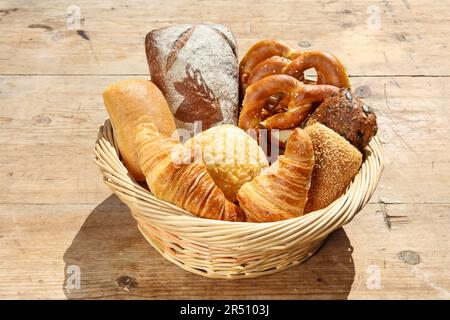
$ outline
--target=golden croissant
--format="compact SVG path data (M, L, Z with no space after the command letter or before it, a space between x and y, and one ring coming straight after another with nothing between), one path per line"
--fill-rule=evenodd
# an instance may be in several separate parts
M310 185L311 177L314 165L314 153L313 146L308 134L298 127L290 136L287 143L284 155L279 156L278 160L269 167L267 171L256 177L250 182L245 183L240 189L237 194L237 198L240 206L244 211L248 221L257 222L271 222L296 217L303 215Z
M194 154L191 154L190 149L180 144L178 140L173 139L161 134L153 123L145 123L138 126L136 138L137 152L141 168L146 178L147 183L151 191L157 198L171 203L190 212L199 217L219 220L236 221L244 221L244 215L241 209L226 199L224 194L216 185L208 173L204 164L199 161L194 161Z

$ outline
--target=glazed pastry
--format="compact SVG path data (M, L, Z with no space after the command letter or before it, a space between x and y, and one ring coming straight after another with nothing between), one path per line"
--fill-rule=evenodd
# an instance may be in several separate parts
M359 171L362 161L362 154L344 138L329 128L317 122L305 128L311 139L314 149L315 164L311 180L311 185L305 209L305 213L307 213L327 207L331 203L342 195L354 177Z
M154 30L147 34L145 42L146 53L152 81L160 88L167 100L174 115L177 127L186 129L194 133L194 121L202 121L202 131L219 124L237 124L238 110L238 67L235 38L231 31L224 26L213 24L199 24L197 25L176 25L160 29Z
M122 80L111 85L103 92L103 100L111 121L116 141L123 161L129 172L133 178L139 181L146 180L140 167L136 151L136 146L135 142L136 134L136 128L138 124L151 121L157 124L159 130L165 135L177 137L175 123L172 115L164 97L158 88L152 82L145 80Z
M195 162L190 150L176 140L161 134L153 123L147 123L138 125L136 140L137 150L140 164L150 190L157 198L171 203L190 212L199 217L219 220L236 221L244 221L244 216L241 209L226 199L224 193L218 188L209 174L204 164L200 161Z
M348 140L352 145L361 150L368 145L371 139L377 133L377 119L375 113L362 101L358 98L353 96L349 90L342 89L339 93L326 98L322 103L312 114L308 122L318 121L330 128Z
M278 160L269 167L267 171L256 177L250 182L244 184L238 192L237 197L240 206L244 211L248 221L259 222L268 222L281 220L301 216L304 212L304 208L308 198L311 176L314 165L314 155L313 146L308 134L304 130L297 128L293 132L289 138L284 155L279 156Z
M259 175L262 169L269 166L267 160L263 151L256 141L241 129L232 125L221 125L199 133L185 143L185 145L195 152L199 152L199 156L203 161L210 175L216 184L224 193L227 199L232 202L236 202L236 193L244 183L252 180L255 176Z

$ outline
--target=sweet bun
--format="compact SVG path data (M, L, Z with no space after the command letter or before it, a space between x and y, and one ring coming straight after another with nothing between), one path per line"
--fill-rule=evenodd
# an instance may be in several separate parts
M116 82L108 87L103 94L104 103L110 118L111 123L114 130L115 139L118 145L123 160L128 170L132 177L139 181L146 180L140 167L136 149L136 140L137 126L142 123L151 122L156 124L159 131L166 136L176 135L176 129L174 120L166 101L159 89L152 82L145 80L130 79Z
M315 164L311 179L311 185L308 196L308 200L305 207L305 213L321 209L326 207L344 193L347 187L358 172L362 163L362 154L344 138L331 129L317 122L316 122L304 128L312 142L314 150Z
M156 126L152 123L144 123L137 127L136 145L140 163L150 190L157 198L171 203L190 212L198 217L211 219L231 221L244 221L245 217L241 209L226 199L223 192L216 185L208 173L204 163L194 161L189 149L174 139L160 133Z
M224 193L227 199L232 202L236 202L236 195L241 186L255 177L258 176L263 168L268 167L268 162L262 149L258 146L257 142L241 129L232 125L220 125L199 133L192 138L186 141L185 145L190 147L193 152L197 152L198 158L203 161L210 175L216 184Z

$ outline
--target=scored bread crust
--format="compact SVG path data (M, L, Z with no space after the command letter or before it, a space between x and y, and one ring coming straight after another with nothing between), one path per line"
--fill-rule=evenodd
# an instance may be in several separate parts
M152 81L160 88L167 100L175 119L177 127L187 129L193 135L195 121L202 121L202 130L221 124L237 124L238 112L238 72L238 67L235 38L231 31L225 26L216 24L180 24L154 30L148 33L145 40L146 55Z

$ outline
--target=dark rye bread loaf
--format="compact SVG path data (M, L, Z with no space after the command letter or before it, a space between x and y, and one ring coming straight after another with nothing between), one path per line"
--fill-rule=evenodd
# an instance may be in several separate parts
M178 128L186 128L191 134L194 129L194 121L202 121L202 130L221 124L237 124L238 116L238 65L235 38L231 31L224 26L213 24L202 24L194 25L182 24L154 30L147 34L145 42L146 53L152 82L156 84L165 96L173 114Z

